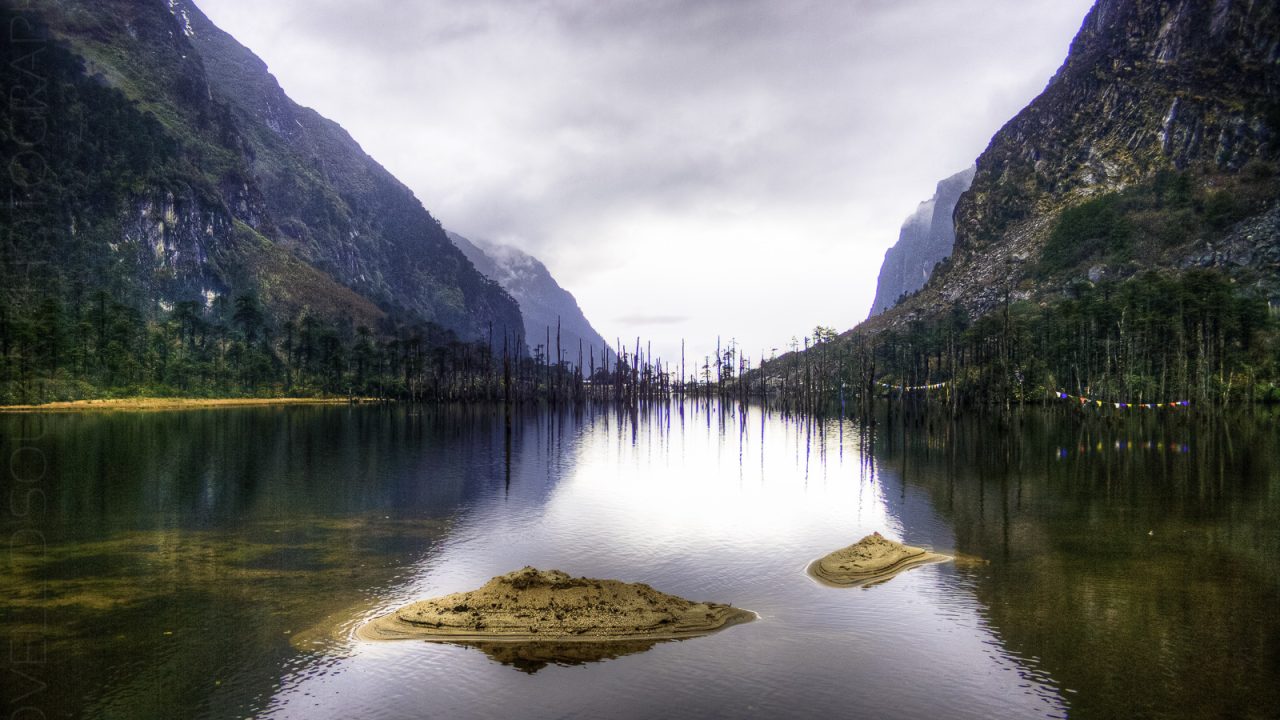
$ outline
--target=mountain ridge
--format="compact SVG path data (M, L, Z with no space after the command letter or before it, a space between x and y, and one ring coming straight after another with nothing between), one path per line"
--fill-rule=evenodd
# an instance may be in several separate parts
M282 319L312 312L340 325L388 328L397 323L431 322L471 340L487 336L491 325L518 327L522 324L514 299L474 270L411 191L370 158L340 126L291 101L259 58L213 25L190 0L104 0L90 4L35 0L21 11L49 28L49 38L81 61L83 76L58 79L74 101L87 93L120 93L127 99L115 116L78 119L52 114L49 123L60 134L88 121L89 134L105 133L103 123L151 127L150 136L168 150L163 157L131 150L125 156L142 174L128 186L107 194L63 194L50 226L94 229L92 242L62 234L55 244L102 243L88 250L118 283L112 293L154 318L179 302L196 300L208 308L215 298L251 293L260 298L268 312ZM95 146L96 137L81 143L84 153L119 152ZM92 182L93 166L76 170ZM90 165L104 161L85 156Z
M575 367L579 365L577 354L581 343L584 370L589 371L591 357L596 357L596 367L616 361L615 352L589 322L572 294L561 286L540 260L512 246L472 239L451 231L447 235L481 273L500 285L517 300L525 321L524 334L528 346L537 354L537 348L549 344L547 356L554 350L558 333L563 360Z
M442 227L408 188L366 153L342 126L311 109L299 106L288 97L260 58L213 24L190 0L170 0L169 6L187 20L191 41L202 54L214 90L229 98L259 132L253 134L252 167L281 230L308 260L362 293L404 305L407 310L471 337L485 337L493 320L512 326L516 317L507 298L492 284L471 274ZM463 293L461 299L418 292L421 286L454 286ZM339 195L332 199L319 183L306 186L312 170ZM316 207L318 193L327 201Z
M8 98L0 149L11 165L0 177L0 265L0 405L123 395L366 394L382 397L494 397L494 355L506 347L523 374L523 319L514 298L475 269L413 193L365 153L343 128L289 99L259 58L213 25L189 0L30 1L20 4L0 0L0 16L11 36L0 48L0 85Z
M954 244L954 211L961 194L969 189L977 168L971 167L939 182L933 196L922 204L902 225L897 243L886 251L877 282L877 288L869 316L873 317L893 307L905 295L919 290L929 279L935 266L951 254Z
M998 407L1070 399L1104 410L1280 401L1280 4L1229 0L1098 0L1088 14L1061 67L1042 93L998 130L979 158L972 186L955 206L955 248L918 292L834 338L822 338L806 352L784 355L760 373L765 387L809 408L822 408L853 387L864 412L885 389L950 406Z
M975 317L1011 300L1029 300L1057 295L1077 281L1106 276L1124 278L1148 268L1175 271L1188 265L1188 258L1210 255L1220 227L1186 238L1162 238L1126 264L1097 253L1046 278L1040 261L1064 210L1107 195L1150 185L1162 177L1181 176L1199 203L1227 202L1216 194L1236 193L1250 205L1230 212L1235 223L1264 215L1275 203L1274 174L1280 142L1280 117L1276 100L1280 85L1280 11L1274 4L1223 2L1211 7L1195 0L1099 0L1085 19L1065 61L1042 94L1001 128L978 160L972 188L957 204L955 253L914 299L866 324L871 332L959 305ZM1275 266L1220 266L1250 282L1261 282L1265 293L1277 293ZM1259 239L1260 257L1270 257L1278 241L1273 236Z

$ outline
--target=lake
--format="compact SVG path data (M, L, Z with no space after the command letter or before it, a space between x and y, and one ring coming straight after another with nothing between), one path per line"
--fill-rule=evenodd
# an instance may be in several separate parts
M508 415L499 407L326 406L1 415L3 530L8 546L0 605L4 716L112 718L869 717L1280 717L1280 424L1270 411L1209 418L1176 410L1122 418L1085 416L1073 409L1036 409L1001 418L881 417L873 425L789 416L762 408L689 401L634 408L524 409ZM360 622L416 599L465 590L525 565L649 584L664 592L747 608L760 619L704 637L621 651L603 661L512 659L469 647L413 641L373 643L351 639ZM830 588L805 575L808 562L873 532L946 553L961 553L960 562L921 566L870 588Z

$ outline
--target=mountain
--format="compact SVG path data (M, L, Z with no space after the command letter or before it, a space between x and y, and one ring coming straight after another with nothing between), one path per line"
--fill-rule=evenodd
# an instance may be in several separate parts
M1280 180L1280 3L1243 0L1098 0L1085 19L1064 63L1039 96L998 131L978 160L972 184L955 205L955 247L920 290L836 339L824 338L806 353L783 356L759 373L764 384L814 408L852 391L866 404L888 385L914 397L945 399L953 408L1067 400L1099 412L1280 401Z
M612 364L616 354L585 317L573 295L559 285L542 262L516 248L491 242L475 241L449 231L449 237L483 275L499 284L517 300L524 319L526 344L532 349L547 344L550 333L550 354L554 357L557 327L560 333L560 345L564 360L577 367L580 342L583 349L583 366L589 366L590 353L594 351L597 368L606 358Z
M1192 269L1216 269L1262 294L1280 300L1280 78L1280 5L1236 0L1099 0L1086 18L1067 59L1040 96L1001 129L978 160L972 188L956 205L955 250L922 292L867 326L872 330L957 307L976 317L1008 301L1067 298L1082 283L1130 278L1152 270L1173 274Z
M961 194L968 190L977 168L970 168L939 182L934 197L922 203L914 214L903 224L897 243L886 252L877 283L877 291L869 316L875 316L896 305L903 296L919 290L928 280L936 264L951 254L955 239L953 214Z
M31 125L31 177L2 190L28 196L26 205L0 218L7 227L40 227L44 238L5 251L5 305L21 316L52 292L74 312L95 292L104 292L143 321L160 322L179 304L196 302L206 317L239 296L254 296L274 325L310 316L348 335L355 326L391 334L396 327L428 323L471 340L524 326L515 299L475 270L411 191L370 158L341 126L290 100L259 58L217 27L189 0L32 1L3 11L38 31L24 42L38 50L22 74L23 47L10 44L5 88L23 95L47 86L50 96L38 113L9 106L16 122ZM5 151L22 152L10 137Z

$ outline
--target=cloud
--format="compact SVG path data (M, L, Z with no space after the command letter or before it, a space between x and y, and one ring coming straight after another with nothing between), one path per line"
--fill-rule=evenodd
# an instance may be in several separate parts
M678 315L629 315L617 318L618 322L623 323L629 326L644 326L681 324L689 320L688 316Z
M1040 90L1060 64L1092 0L707 1L649 0L645 2L454 0L347 2L343 0L202 0L209 17L264 57L291 96L343 124L370 153L410 186L443 224L468 236L512 243L542 259L606 336L648 334L664 353L678 352L682 335L696 348L733 335L749 346L774 347L818 324L845 329L866 315L883 252L896 238L901 221L947 176L972 163L995 131Z

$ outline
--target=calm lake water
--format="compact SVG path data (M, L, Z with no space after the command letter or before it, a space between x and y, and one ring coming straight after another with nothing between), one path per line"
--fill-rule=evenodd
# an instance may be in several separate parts
M640 410L528 411L506 418L500 408L302 407L0 416L5 563L0 567L3 717L164 718L1033 717L1280 717L1280 427L1270 413L1212 421L1177 413L1119 421L1037 410L1007 420L821 422L744 408L688 403ZM651 584L662 591L754 609L759 621L597 662L506 664L474 648L421 642L365 643L350 639L360 621L418 598L468 589L523 565ZM871 588L818 586L803 572L808 561L874 532L973 559L918 568Z

